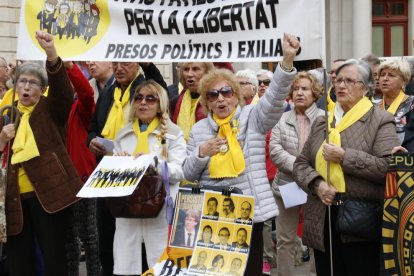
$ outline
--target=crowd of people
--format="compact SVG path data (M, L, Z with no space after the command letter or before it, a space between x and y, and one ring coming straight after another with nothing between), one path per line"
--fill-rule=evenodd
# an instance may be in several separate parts
M200 228L201 240L194 233L192 243L209 248L224 248L231 251L249 250L245 275L270 274L274 253L277 265L277 275L293 276L298 254L306 260L303 244L311 250L309 275L330 275L330 248L332 246L334 275L379 275L381 268L381 240L377 237L367 239L343 233L335 227L340 203L347 199L383 202L388 157L395 151L414 151L413 97L407 88L411 80L410 64L399 58L381 63L373 54L361 59L338 59L332 63L329 73L328 87L324 90L323 70L297 71L293 63L300 44L295 35L285 34L283 38L283 58L274 71L245 69L237 72L227 65L223 69L211 62L183 62L178 64L179 83L168 87L161 73L153 63L88 61L86 75L78 63L62 60L57 53L52 35L38 30L35 37L47 56L45 68L38 63L0 60L0 107L14 105L20 116L19 125L12 122L10 112L1 114L0 148L7 171L6 211L7 231L6 251L10 275L78 275L81 244L85 255L87 275L138 275L144 272L145 263L150 267L155 264L167 245L169 227L164 217L166 207L154 218L114 218L103 199L79 199L75 196L104 155L133 156L152 153L167 162L171 193L174 198L180 184L188 181L210 186L236 186L245 194L254 197L254 218L250 217L253 207L248 201L242 202L240 218L235 216L235 206L230 197L221 203L220 215L252 225L251 240L243 227L233 234L224 226L218 231L219 243L212 242L213 230L209 225ZM305 205L286 208L280 192L282 186L295 181L309 196ZM213 274L220 272L224 264L224 256L218 255L206 266L207 251L200 251L193 269ZM218 201L215 197L208 199L206 215L213 218L218 216ZM200 217L189 210L185 220L197 230ZM114 140L114 153L107 152L99 137ZM238 275L242 260L235 258L230 265L235 272L225 275ZM272 242L272 223L277 237ZM298 237L298 229L303 227L303 234Z

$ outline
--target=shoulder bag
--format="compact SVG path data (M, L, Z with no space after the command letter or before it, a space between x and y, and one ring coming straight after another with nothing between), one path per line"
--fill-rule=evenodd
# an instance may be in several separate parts
M152 218L157 217L164 204L166 195L166 190L164 184L163 177L158 173L154 167L150 166L141 180L137 187L131 195L120 197L109 197L105 199L108 208L114 217L125 218ZM163 174L167 173L165 178L168 180L168 174L164 168ZM163 165L167 168L165 160L163 161ZM168 192L169 190L169 182L168 184Z
M377 202L359 199L346 199L339 207L336 224L336 230L341 234L360 238L366 240L379 240L381 235L381 230L383 210L383 205Z

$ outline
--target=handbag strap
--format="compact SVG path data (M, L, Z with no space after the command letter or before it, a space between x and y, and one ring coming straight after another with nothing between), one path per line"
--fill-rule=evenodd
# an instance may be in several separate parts
M170 186L168 174L168 166L166 161L164 159L162 162L162 178L164 185L166 193L166 219L168 224L172 224L173 216L173 200L170 193Z

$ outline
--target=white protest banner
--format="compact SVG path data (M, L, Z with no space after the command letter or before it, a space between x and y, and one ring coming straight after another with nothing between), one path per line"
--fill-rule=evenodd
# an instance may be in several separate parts
M100 162L77 195L77 197L89 198L100 197L115 197L131 195L138 185L148 167L154 161L154 155L150 154L145 154L135 159L133 156L105 156Z
M36 1L22 0L20 26L18 40L17 58L25 60L43 60L45 56L34 37L37 30L41 29L54 35L58 52L64 59L105 61L129 61L133 60L158 62L197 61L279 61L282 56L282 38L284 32L295 34L301 39L301 48L296 60L317 59L324 59L324 1L318 0L166 0L46 0Z

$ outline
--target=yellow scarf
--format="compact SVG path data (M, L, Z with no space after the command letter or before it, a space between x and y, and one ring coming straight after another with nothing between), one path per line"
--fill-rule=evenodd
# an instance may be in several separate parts
M133 80L129 85L125 91L123 95L120 87L116 87L114 91L114 101L106 122L101 134L105 138L113 140L116 136L119 130L125 126L125 117L124 110L129 103L130 95L130 91ZM122 99L120 98L122 94Z
M252 105L256 105L260 98L258 95L258 93L256 93L252 100L253 101L249 104Z
M330 94L331 96L331 92L333 88L333 86L331 86L328 91L327 96L327 109L329 113L332 113L335 107L335 102L331 99Z
M392 103L388 108L387 110L385 107L385 101L384 99L381 101L380 108L389 112L394 115L397 112L398 108L403 101L405 97L405 94L401 89L398 96L396 97Z
M22 106L19 101L17 106L18 110L23 114L21 117L19 126L12 146L13 154L11 158L11 164L15 164L27 161L31 159L40 155L34 137L32 130L29 123L29 119L33 110L36 107L37 103L32 106Z
M216 115L213 115L213 119L219 125L218 137L222 138L226 138L228 145L228 150L225 152L220 152L211 157L209 168L211 178L237 177L245 170L245 161L243 153L239 143L236 136L238 131L238 126L231 126L230 121L236 111L236 108L229 116L223 119L219 119Z
M329 131L329 141L336 145L341 146L341 138L340 133L346 129L351 126L364 116L371 108L373 106L370 100L365 97L363 97L354 107L345 114L339 124L334 128L331 127L331 123L333 122L334 112L330 113L328 121ZM345 181L344 176L341 165L339 163L330 161L330 182L337 190L337 191L342 193L345 192ZM327 181L327 161L323 157L322 153L323 145L327 143L324 141L320 147L317 153L315 160L315 165L316 169L321 176Z
M183 99L181 103L180 110L177 119L177 124L182 130L184 134L184 136L187 142L192 126L195 124L196 119L195 117L197 106L199 102L199 97L197 100L192 107L192 103L191 92L187 89L184 93Z
M73 16L74 22L74 23L77 27L78 23L78 18L79 14L75 13L74 14L74 18Z
M134 151L134 156L138 153L144 153L146 154L150 152L148 142L148 135L158 128L159 124L159 120L156 116L151 122L147 128L146 131L141 132L138 120L135 120L132 125L133 125L133 130L137 137L137 143L136 147Z

